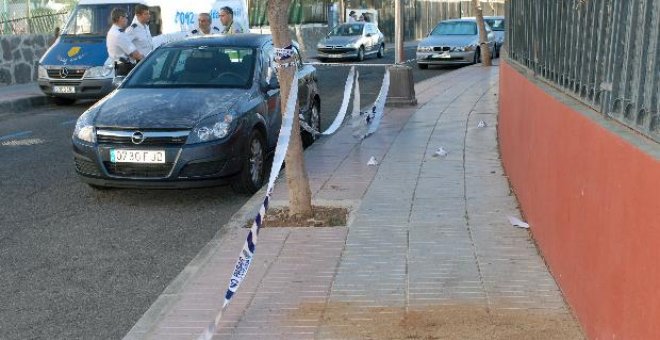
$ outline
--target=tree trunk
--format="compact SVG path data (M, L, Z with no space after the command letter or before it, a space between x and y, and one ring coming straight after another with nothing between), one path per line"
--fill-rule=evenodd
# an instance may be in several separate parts
M294 116L290 142L285 159L286 169L286 176L288 188L289 200L289 213L300 218L308 218L312 216L311 192L308 178L304 163L302 143L300 136L299 107L297 102ZM268 0L268 17L275 48L282 48L291 45L291 37L288 26L288 11L290 0ZM286 67L280 68L277 74L280 85L281 101L281 107L285 109L296 67ZM293 60L293 58L283 61L288 62Z
M492 66L491 56L486 32L480 0L472 0L473 5L479 33L480 49L480 53L483 66Z

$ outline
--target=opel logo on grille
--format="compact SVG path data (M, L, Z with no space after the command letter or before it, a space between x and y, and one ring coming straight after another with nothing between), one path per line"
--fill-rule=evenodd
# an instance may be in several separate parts
M69 74L69 70L65 67L64 67L60 69L59 74L61 78L66 78Z
M145 138L142 132L138 131L137 131L132 135L131 140L134 144L141 144L145 139Z

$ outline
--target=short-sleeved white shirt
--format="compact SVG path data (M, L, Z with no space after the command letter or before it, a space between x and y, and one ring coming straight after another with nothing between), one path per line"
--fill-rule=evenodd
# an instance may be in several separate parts
M126 28L125 32L130 38L132 42L140 53L144 56L150 53L153 49L153 44L151 34L148 25L142 24L135 18L133 22L128 28Z
M204 33L200 28L195 28L188 33L188 36L203 36L208 34ZM210 33L207 35L217 34L220 34L221 32L219 28L215 26L212 26L210 29Z
M231 35L239 33L248 33L245 29L240 23L241 22L234 21L233 22L229 24L229 26L223 28L222 33L226 35Z
M106 44L109 57L114 61L120 60L118 58L124 57L128 58L130 54L137 50L136 46L132 42L129 36L123 32L124 31L117 26L114 23L108 32L106 39Z

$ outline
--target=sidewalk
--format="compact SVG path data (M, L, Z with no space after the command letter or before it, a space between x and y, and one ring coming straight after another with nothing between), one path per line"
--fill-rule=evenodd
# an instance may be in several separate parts
M583 339L583 335L527 231L512 227L506 216L521 217L500 163L496 140L498 67L487 68L465 67L416 85L418 107L388 108L378 132L360 143L351 136L350 128L344 128L335 135L318 140L305 154L315 205L350 206L349 226L332 228L262 228L255 258L247 277L221 319L216 339ZM264 195L256 194L178 276L127 335L125 339L195 339L215 317L221 307L228 280L248 230L240 227L253 215ZM287 205L286 181L281 177L273 195L273 206ZM445 158L433 156L440 146L449 152ZM371 155L381 163L377 166L366 166ZM482 119L488 126L476 127Z
M8 86L0 87L0 116L27 110L37 106L46 105L52 102L52 99L44 95L41 91L36 81L31 83L10 85Z

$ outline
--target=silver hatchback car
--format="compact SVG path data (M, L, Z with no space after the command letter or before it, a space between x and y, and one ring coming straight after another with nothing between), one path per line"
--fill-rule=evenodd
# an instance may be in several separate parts
M331 30L325 38L321 39L317 45L317 59L324 61L328 59L339 59L354 58L360 61L364 60L365 56L374 54L379 58L384 57L385 49L384 36L375 24L367 22L357 22L338 25Z
M431 33L418 44L416 56L417 64L420 69L426 69L430 65L467 64L473 64L480 61L479 37L476 20L473 18L464 18L462 19L454 19L441 21L431 32ZM495 49L495 40L494 35L490 27L486 24L488 43L489 49L492 56Z

